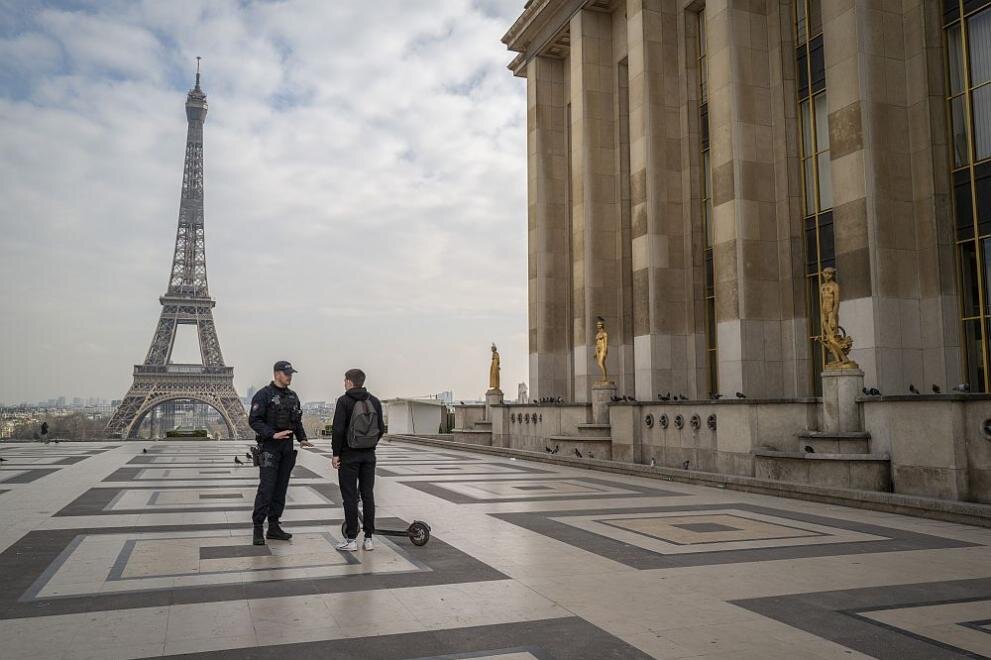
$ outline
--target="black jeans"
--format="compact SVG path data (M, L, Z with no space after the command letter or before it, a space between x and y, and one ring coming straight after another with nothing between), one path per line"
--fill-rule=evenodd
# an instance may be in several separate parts
M339 471L339 481L345 514L347 539L356 539L358 534L358 496L359 490L362 502L362 527L366 537L372 536L375 530L375 521L374 484L376 460L374 450L345 450L341 456L341 465Z
M284 510L287 490L291 472L295 464L297 451L293 448L293 439L267 440L260 445L261 452L260 479L252 519L255 526L261 526L267 518L271 522L279 520Z

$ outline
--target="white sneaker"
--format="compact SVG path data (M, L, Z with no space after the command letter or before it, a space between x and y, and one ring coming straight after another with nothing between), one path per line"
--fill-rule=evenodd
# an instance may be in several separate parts
M336 546L336 550L343 551L355 552L358 550L357 541L356 539L346 539Z
M373 541L371 537L365 537L363 544L363 550L370 551L374 550L374 545Z

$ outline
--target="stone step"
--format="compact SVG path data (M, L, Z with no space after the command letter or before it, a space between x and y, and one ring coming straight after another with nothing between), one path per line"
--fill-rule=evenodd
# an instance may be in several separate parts
M611 426L608 424L585 423L577 425L578 437L596 439L604 437L610 437Z
M606 443L611 445L612 441L611 436L581 436L559 435L549 436L548 441L570 442L581 443Z
M857 455L870 454L870 434L866 432L827 432L811 431L813 432L799 433L797 436L802 447L809 446L813 449L815 454L852 454Z
M491 430L468 429L452 429L452 436L454 441L479 445L492 446L492 434Z
M887 492L892 490L890 457L864 453L815 453L754 450L754 476L760 479L798 483L809 485Z

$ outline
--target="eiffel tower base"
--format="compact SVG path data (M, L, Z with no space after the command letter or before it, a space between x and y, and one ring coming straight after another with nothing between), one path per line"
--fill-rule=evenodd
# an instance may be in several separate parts
M230 438L238 440L249 439L253 437L243 405L233 386L233 367L206 367L199 365L170 364L166 365L135 365L134 382L108 423L107 430L112 437L136 439L143 420L152 410L169 401L190 400L208 405L219 413L226 424Z

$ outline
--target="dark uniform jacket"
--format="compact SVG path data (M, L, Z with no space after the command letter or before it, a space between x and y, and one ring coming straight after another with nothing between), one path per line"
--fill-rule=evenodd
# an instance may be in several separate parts
M374 452L374 448L370 449L353 449L347 446L347 431L356 402L362 400L369 400L378 417L379 431L379 439L385 431L382 406L380 401L363 387L357 387L350 389L336 401L332 429L332 447L333 455L339 456L344 452Z
M296 439L302 442L308 439L302 424L302 409L298 396L290 388L280 388L272 382L257 392L252 400L249 416L249 424L256 434L256 441L271 440L276 432L287 430L292 430Z

